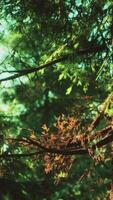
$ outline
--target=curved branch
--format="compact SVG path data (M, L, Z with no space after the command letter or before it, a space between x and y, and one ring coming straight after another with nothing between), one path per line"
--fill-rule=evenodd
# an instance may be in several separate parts
M96 53L104 50L108 47L102 45L100 46L95 46L91 48L83 49L79 49L77 50L73 53L69 53L61 57L49 62L39 66L39 67L30 68L21 70L16 70L18 71L13 70L3 71L4 74L5 72L12 73L17 73L15 74L14 74L5 78L1 78L0 81L1 82L11 80L13 80L17 78L21 77L25 75L29 75L28 74L36 72L43 69L51 66L60 62L61 62L65 61L69 59L73 56L74 58L74 56L78 56L86 54Z

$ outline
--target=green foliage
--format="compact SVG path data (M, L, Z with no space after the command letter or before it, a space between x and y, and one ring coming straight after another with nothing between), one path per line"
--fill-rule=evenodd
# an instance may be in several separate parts
M87 125L97 113L99 106L113 89L113 83L112 79L113 73L112 46L111 42L112 22L112 10L113 5L111 0L88 0L84 1L78 0L67 0L63 1L57 0L30 0L26 1L20 0L1 0L0 5L0 30L0 44L5 48L4 61L1 59L0 70L0 79L13 75L15 75L16 71L36 67L52 61L61 57L69 55L68 59L45 68L41 70L16 79L0 83L0 125L1 135L5 137L24 137L30 134L26 129L32 129L40 136L43 124L46 124L53 129L53 125L57 117L63 113L67 116L71 116L75 117L79 115L82 119L83 124ZM111 176L110 172L111 166L109 158L105 160L105 165L102 163L96 166L87 158L79 156L77 164L73 165L68 177L61 171L59 174L61 181L58 185L54 185L53 174L44 175L44 164L40 159L33 162L30 158L12 159L2 159L0 166L0 184L1 188L0 195L0 199L7 200L13 199L20 200L38 200L67 200L75 199L92 200L106 199L108 193L108 189L111 181ZM105 112L108 118L112 118L113 114L113 102L108 102L107 108ZM13 150L12 145L5 144L4 141L0 141L1 151L10 152ZM84 169L88 169L91 164L91 171L81 181L80 178L84 172ZM98 46L102 47L100 51L91 52L91 49ZM21 149L15 145L15 153L20 153ZM84 54L76 53L77 50L86 50ZM105 153L110 155L109 146ZM104 125L107 123L106 117ZM1 184L4 183L4 188ZM103 128L103 121L101 125Z

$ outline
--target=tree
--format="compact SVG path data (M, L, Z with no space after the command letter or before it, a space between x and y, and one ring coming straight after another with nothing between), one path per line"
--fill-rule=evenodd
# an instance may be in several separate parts
M50 174L54 174L54 178L57 183L70 173L70 176L63 182L68 181L67 187L63 186L59 193L55 193L51 198L58 199L62 198L67 199L75 198L80 199L103 199L107 197L111 181L110 176L113 172L108 172L108 168L111 168L111 154L110 145L113 140L112 115L113 117L112 70L112 2L111 0L104 1L65 1L55 0L39 1L13 1L1 1L1 26L5 26L4 35L1 32L1 41L9 50L6 57L1 63L1 88L2 106L5 102L7 106L7 113L1 111L1 147L1 156L2 161L1 168L1 176L11 179L15 173L15 180L25 180L24 176L33 179L34 175L38 169L38 173L42 168L42 163L45 168L45 173L52 172L46 176L49 177L47 184L52 188L52 179ZM26 195L23 194L23 199L32 199ZM91 193L86 195L87 188L90 188ZM78 164L74 164L76 160L81 159ZM34 173L28 172L31 167ZM70 177L72 184L68 185ZM74 179L79 180L78 182L74 183ZM35 179L41 180L43 176L41 177ZM94 180L98 185L93 184ZM13 169L11 174L10 169ZM98 195L98 188L100 192Z

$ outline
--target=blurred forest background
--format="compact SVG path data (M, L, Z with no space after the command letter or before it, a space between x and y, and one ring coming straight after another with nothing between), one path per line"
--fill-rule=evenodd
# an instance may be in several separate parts
M106 200L109 196L113 174L113 168L111 160L111 149L110 144L106 145L99 149L97 147L95 155L101 160L95 158L95 156L81 155L77 155L72 165L68 171L68 174L59 167L57 171L57 165L63 165L63 163L57 163L55 170L49 170L45 168L44 160L39 157L32 158L31 156L21 157L9 156L13 154L22 154L25 150L16 143L12 144L7 142L6 138L25 138L30 136L31 132L40 137L42 134L43 130L50 128L52 132L56 131L55 124L59 116L72 119L76 119L81 122L82 126L87 127L101 110L106 98L112 94L113 86L113 53L112 49L113 33L113 0L28 0L1 0L0 3L0 153L0 199L3 200L97 200ZM113 114L113 98L112 98L104 111L104 117L95 130L105 129L111 121ZM30 150L28 147L27 151L29 154ZM32 137L35 137L32 133Z

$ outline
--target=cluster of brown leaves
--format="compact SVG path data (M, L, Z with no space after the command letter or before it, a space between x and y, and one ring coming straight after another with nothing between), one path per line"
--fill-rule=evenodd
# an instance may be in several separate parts
M43 133L40 139L40 143L44 145L47 149L67 150L71 152L71 151L79 149L86 149L91 157L97 164L102 161L104 160L104 153L105 153L101 147L102 153L95 144L97 141L97 143L108 134L111 132L111 126L109 126L99 131L94 131L100 120L100 115L97 115L97 116L91 124L86 127L82 127L81 124L83 122L79 122L76 118L72 117L70 117L66 118L63 114L62 116L58 118L56 123L55 126L56 132L52 133L51 132L49 128L45 125L43 127ZM71 167L75 159L75 155L74 157L70 152L70 155L57 154L50 152L51 153L47 153L43 156L45 168L45 173L50 173L48 172L54 171L54 172L56 176L58 180L60 178L59 173L63 172L63 173L67 174Z
M44 124L42 128L43 130L43 134L40 140L44 145L44 146L49 147L54 147L58 148L61 146L59 146L60 144L63 148L63 146L67 146L67 144L72 143L74 141L74 137L78 135L79 131L79 128L80 124L77 119L76 119L72 117L65 118L65 116L64 115L60 116L57 120L56 124L54 126L56 130L56 132L52 133L51 134L49 128L45 125Z
M51 133L50 135L50 131L49 128L45 125L41 128L43 128L43 134L40 140L41 144L42 144L47 148L51 149L54 148L59 149L63 149L65 150L70 143L71 145L74 141L75 142L76 137L79 132L79 128L80 124L77 119L76 119L72 117L65 118L64 115L63 115L58 118L56 123L55 125L56 133ZM44 155L44 158L45 172L48 173L51 171L53 171L60 177L59 173L63 172L63 176L65 172L65 176L66 175L71 167L73 162L74 162L75 158L74 156L70 155L67 156L59 154L55 154L48 153ZM57 177L58 179L58 176Z
M43 129L41 137L37 137L37 134L32 130L26 130L29 131L29 137L15 138L7 138L8 143L16 149L17 145L23 154L29 152L34 152L33 155L35 159L36 160L37 160L37 156L41 157L44 161L44 165L45 173L54 172L55 176L58 182L62 177L67 177L69 171L72 165L75 160L75 154L78 154L78 150L83 155L84 151L90 155L95 161L95 164L104 160L104 150L102 153L98 148L105 144L100 140L105 138L105 137L110 135L113 131L113 129L111 125L111 123L106 127L105 128L98 131L96 129L101 119L101 114L98 114L91 124L88 125L88 127L84 127L80 121L76 118L72 117L67 117L67 118L63 115L58 118L56 123L54 126L54 131L50 130L46 125L43 125L42 129ZM10 154L13 153L13 157L16 152L14 149L14 152L10 152ZM29 157L31 154L28 153Z

